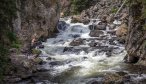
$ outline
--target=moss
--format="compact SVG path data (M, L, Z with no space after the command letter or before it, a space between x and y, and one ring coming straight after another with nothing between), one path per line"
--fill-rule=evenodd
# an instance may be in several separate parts
M114 7L111 9L111 13L116 13L118 10L119 9Z
M72 6L71 6L73 9L73 14L78 14L84 10L95 4L96 4L97 1L93 0L71 0L71 2Z
M41 51L37 49L32 49L32 54L37 54L37 55L41 54Z

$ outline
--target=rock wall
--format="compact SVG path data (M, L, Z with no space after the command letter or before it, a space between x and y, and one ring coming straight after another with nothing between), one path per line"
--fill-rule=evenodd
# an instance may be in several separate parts
M142 1L143 0L131 0L129 9L129 19L128 23L129 21L128 33L126 43L127 56L125 58L126 62L131 63L135 63L139 62L138 63L146 65L146 60L145 62L146 58L145 60L146 56L146 25L145 27L146 19L145 21L146 16L144 12L145 12L145 7Z
M47 37L52 35L56 30L56 26L59 19L60 13L60 0L17 0L17 7L19 10L17 12L17 17L13 22L14 30L17 34L17 35L22 43L23 46L21 47L25 50L27 50L29 49L31 44L35 41L40 40L38 39L43 39Z

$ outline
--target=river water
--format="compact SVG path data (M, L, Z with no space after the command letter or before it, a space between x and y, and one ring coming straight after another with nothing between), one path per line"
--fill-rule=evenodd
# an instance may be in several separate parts
M39 72L35 73L34 75L36 76L34 80L36 81L36 84L103 84L102 82L107 80L103 77L109 74L114 74L122 73L125 75L130 75L133 77L129 80L136 80L135 84L136 83L140 82L138 81L137 80L141 80L145 78L145 74L141 73L140 76L138 72L138 68L133 68L133 66L130 66L124 63L123 59L126 54L126 52L124 48L124 45L120 44L117 40L115 40L116 36L114 34L108 33L108 32L117 30L116 29L111 29L108 27L106 27L106 30L100 30L104 33L97 37L91 37L89 34L91 30L95 30L94 29L89 29L89 25L93 24L93 20L95 25L96 24L97 24L101 21L97 19L91 19L90 23L87 25L85 25L81 23L71 23L71 19L69 18L62 18L58 28L59 32L55 37L51 38L50 37L47 41L42 44L45 45L45 49L41 49L42 53L43 54L39 57L43 59L45 63L41 65L38 66ZM80 45L76 46L71 46L70 43L74 40L76 40L79 39L83 42ZM117 21L113 22L115 23L109 25L118 25L121 23ZM97 43L98 44L94 46L90 46L95 43ZM128 84L132 84L130 83L125 83ZM93 81L98 81L96 82Z

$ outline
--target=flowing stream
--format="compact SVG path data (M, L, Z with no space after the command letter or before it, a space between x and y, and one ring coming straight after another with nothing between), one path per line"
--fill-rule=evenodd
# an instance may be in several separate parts
M38 76L34 79L36 80L36 84L93 84L89 82L95 81L103 81L103 77L108 73L117 73L119 72L126 73L134 75L138 75L136 71L127 71L130 69L125 68L127 66L123 62L124 57L126 54L124 47L124 45L120 44L115 40L116 36L108 32L113 31L117 29L111 29L108 27L106 27L106 30L100 30L104 33L97 37L90 37L89 32L95 29L89 29L89 25L93 24L97 24L101 21L97 19L92 19L88 25L85 25L81 23L71 23L71 19L69 18L63 18L61 19L60 20L60 27L58 27L59 33L54 38L50 38L45 42L42 44L45 45L45 49L41 49L42 53L43 54L39 57L44 60L44 64L40 65L39 64L38 70L39 68L39 72L38 72L33 75ZM76 43L72 45L76 45L78 46L71 46L71 41L80 41L82 42L78 45ZM137 78L141 79L146 75L142 74L140 78L139 76L134 76L136 80ZM116 21L112 24L110 25L117 25L121 23ZM92 45L95 44L96 42L96 45ZM121 67L124 66L126 66L125 67Z

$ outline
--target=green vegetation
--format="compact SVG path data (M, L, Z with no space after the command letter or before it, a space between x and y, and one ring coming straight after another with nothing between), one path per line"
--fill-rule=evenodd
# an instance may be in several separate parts
M37 54L37 55L41 54L41 51L37 49L32 49L32 54Z
M1 71L0 76L0 81L2 80L4 72L5 72L8 67L9 62L8 55L9 55L8 51L12 43L16 43L16 39L17 39L15 34L13 33L12 20L15 16L16 14L16 9L17 11L16 6L16 0L0 0L0 73Z
M73 9L73 13L76 14L80 13L81 12L85 9L89 8L91 5L95 4L95 0L71 0L72 7Z
M114 7L111 9L111 13L116 13L118 10L119 9Z

